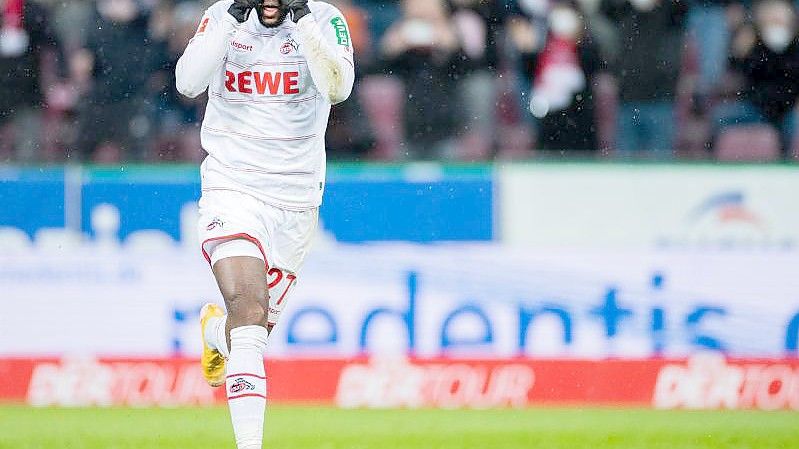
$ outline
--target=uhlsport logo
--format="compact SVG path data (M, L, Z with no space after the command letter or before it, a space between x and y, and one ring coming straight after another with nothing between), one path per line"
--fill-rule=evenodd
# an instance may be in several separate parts
M247 381L243 378L239 377L240 378L235 379L233 383L230 385L229 389L230 393L239 393L246 390L255 390L255 385Z
M253 45L249 44L245 44L232 40L230 44L232 47L238 50L242 51L251 52L253 49Z

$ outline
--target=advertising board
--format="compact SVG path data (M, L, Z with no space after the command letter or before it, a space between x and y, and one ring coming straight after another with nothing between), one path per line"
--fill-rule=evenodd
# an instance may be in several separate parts
M436 241L488 241L494 239L493 190L492 171L485 166L453 167L419 163L399 166L330 165L324 203L320 211L321 223L332 237L342 242L399 241L431 242ZM119 219L113 237L122 242L139 231L157 231L176 242L194 244L193 236L185 231L196 226L184 217L196 204L201 192L198 167L192 166L148 166L90 167L68 166L48 169L0 167L0 228L18 229L34 240L41 229L64 228L81 235L87 240L96 240L98 236L92 220L98 209L112 207ZM35 197L35 208L30 202Z
M795 360L763 360L727 359L711 353L684 360L647 359L629 360L584 360L524 359L510 360L437 358L433 359L266 359L270 403L298 403L336 405L345 408L520 408L545 405L618 405L670 409L799 409L799 362ZM0 384L0 402L26 403L35 406L162 406L204 406L225 403L224 389L211 389L201 376L198 362L193 359L171 358L84 358L57 359L0 359L0 373L6 381Z
M731 356L777 358L796 353L799 339L799 252L599 251L526 251L495 244L393 244L345 245L327 242L319 244L300 273L298 285L269 342L271 356L351 357L366 354L408 354L426 357L457 355L488 357L544 356L562 358L596 358L683 357L705 350L721 351ZM170 246L140 252L124 246L107 248L83 247L71 250L0 255L0 282L2 286L0 326L10 338L0 339L0 355L50 355L77 354L166 356L198 354L198 310L207 301L222 302L209 268L196 250Z
M799 243L799 205L794 194L799 188L799 171L792 167L766 166L654 165L540 164L512 164L500 167L497 172L500 237L506 244L540 248L560 248L564 247L634 249L672 248L717 249L778 250L797 247Z

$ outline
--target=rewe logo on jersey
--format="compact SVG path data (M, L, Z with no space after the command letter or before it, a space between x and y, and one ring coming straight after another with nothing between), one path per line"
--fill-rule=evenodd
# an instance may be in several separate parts
M230 92L238 92L248 94L271 95L286 94L284 95L297 94L300 92L298 86L299 72L294 71L288 72L271 72L245 71L237 73L228 70L225 73L226 77L225 86L226 90Z

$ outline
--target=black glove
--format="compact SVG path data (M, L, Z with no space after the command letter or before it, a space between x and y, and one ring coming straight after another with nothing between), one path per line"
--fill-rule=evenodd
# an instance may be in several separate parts
M238 21L236 22L242 23L246 21L248 17L251 10L258 4L260 0L234 0L234 3L229 7L228 12L231 15Z
M291 14L293 22L297 22L303 17L311 12L308 6L308 0L280 0L281 7L287 8Z

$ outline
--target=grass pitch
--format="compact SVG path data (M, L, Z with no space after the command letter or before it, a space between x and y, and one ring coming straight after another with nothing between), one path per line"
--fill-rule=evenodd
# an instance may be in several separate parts
M504 449L559 448L624 449L778 448L799 449L799 412L718 412L599 409L463 410L346 410L320 407L269 407L266 421L265 448L296 449ZM235 449L227 410L222 408L160 409L36 409L21 407L0 407L0 449L138 449L147 448L170 449Z

